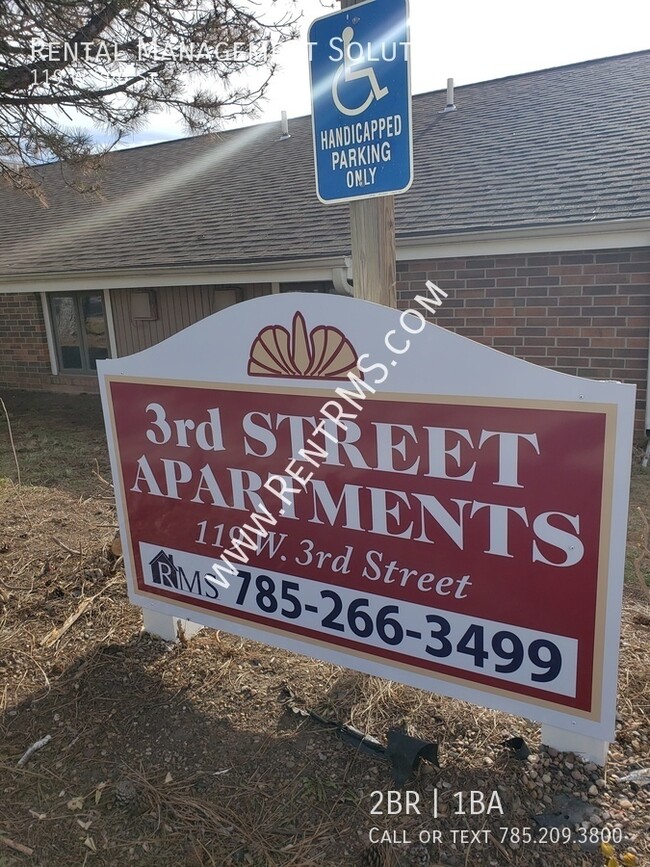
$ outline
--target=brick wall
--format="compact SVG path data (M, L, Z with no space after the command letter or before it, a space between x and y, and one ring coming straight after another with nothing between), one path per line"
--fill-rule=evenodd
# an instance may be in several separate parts
M0 387L14 387L28 389L79 393L84 392L98 392L98 382L96 376L52 375L40 296L35 293L22 294L0 294Z
M426 280L431 280L450 294L435 317L437 323L473 339L525 360L579 376L627 381L637 385L636 433L640 436L644 434L650 316L650 248L600 251L478 257L417 261L398 264L398 306L407 307L416 294L421 294Z

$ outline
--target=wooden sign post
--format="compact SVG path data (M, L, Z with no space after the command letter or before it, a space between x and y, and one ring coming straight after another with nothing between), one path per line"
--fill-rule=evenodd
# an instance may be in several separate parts
M355 297L374 302L393 308L397 307L396 290L396 248L394 206L394 196L355 201L350 204L350 212L354 290Z

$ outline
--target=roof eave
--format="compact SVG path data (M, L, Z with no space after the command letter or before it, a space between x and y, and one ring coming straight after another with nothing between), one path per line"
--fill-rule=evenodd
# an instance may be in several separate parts
M339 255L322 258L299 258L250 263L236 263L126 268L97 271L34 273L19 275L0 275L0 292L9 293L43 292L201 285L227 286L256 283L302 282L330 280L335 269L350 269L350 256ZM625 248L650 246L650 216L641 218L564 224L446 232L432 232L422 235L397 235L397 261L451 258L459 256L481 256Z
M331 280L334 269L348 268L350 257L342 256L307 259L291 259L243 264L234 263L216 264L176 265L165 267L139 267L71 272L28 273L16 275L0 275L0 293L10 293L45 292L140 288L156 288L198 285L228 286L265 283L304 282Z

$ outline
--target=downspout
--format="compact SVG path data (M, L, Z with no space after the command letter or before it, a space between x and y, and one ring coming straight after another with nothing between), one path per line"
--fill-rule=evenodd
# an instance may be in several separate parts
M342 295L353 296L354 292L353 285L349 282L352 278L352 265L350 257L345 257L345 267L332 268L332 280L334 287L336 293Z

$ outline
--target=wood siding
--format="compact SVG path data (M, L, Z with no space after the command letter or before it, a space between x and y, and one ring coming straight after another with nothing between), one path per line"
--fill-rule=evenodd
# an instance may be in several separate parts
M133 354L154 345L198 321L238 301L271 294L271 284L252 284L239 287L198 286L158 288L154 290L157 312L156 320L133 320L131 312L131 289L110 290L115 332L117 355L122 356Z

